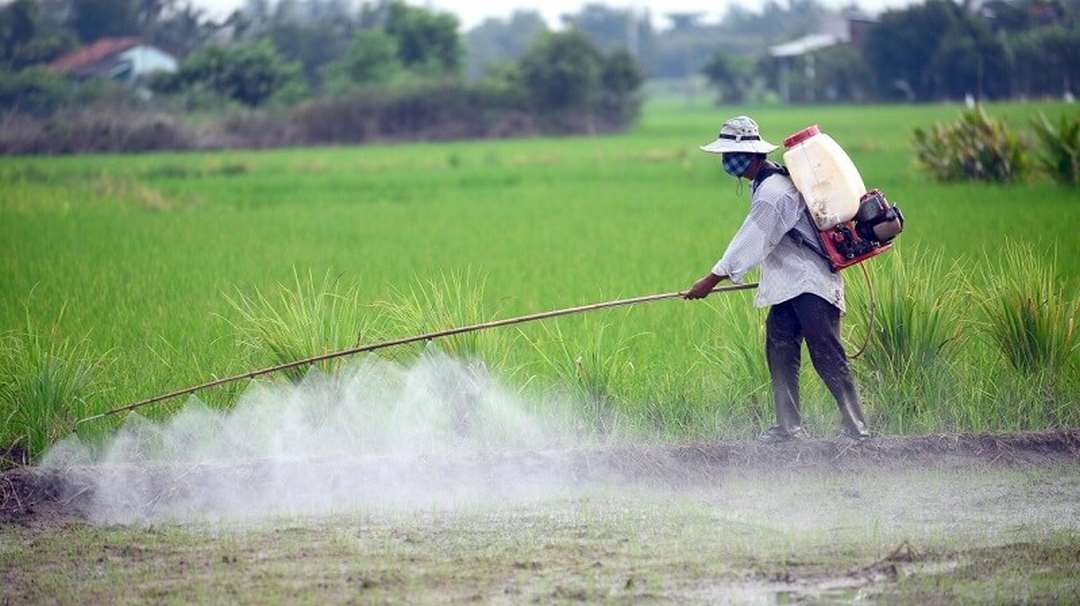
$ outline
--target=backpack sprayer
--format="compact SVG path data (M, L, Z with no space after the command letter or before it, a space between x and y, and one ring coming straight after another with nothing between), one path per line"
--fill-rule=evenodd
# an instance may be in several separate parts
M824 254L834 272L862 262L891 248L892 241L904 228L904 218L899 208L890 204L880 189L867 190L857 169L842 148L815 124L795 133L784 140L785 152L783 156L792 180L804 199L809 213L817 228Z

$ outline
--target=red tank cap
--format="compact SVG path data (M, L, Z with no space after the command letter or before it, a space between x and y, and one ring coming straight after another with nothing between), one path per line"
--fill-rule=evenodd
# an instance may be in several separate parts
M795 145L803 141L821 133L819 126L815 124L794 133L788 137L783 142L784 146L789 149Z

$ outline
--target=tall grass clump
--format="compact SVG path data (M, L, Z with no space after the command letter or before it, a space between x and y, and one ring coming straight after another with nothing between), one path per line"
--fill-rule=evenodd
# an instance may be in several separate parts
M374 336L371 308L360 303L358 286L342 284L340 278L327 273L318 282L310 272L305 277L294 271L292 284L278 283L268 295L256 287L250 295L240 290L226 297L237 318L230 320L240 344L258 362L281 364L339 349L355 346ZM295 382L300 380L308 371L305 367L286 370L286 375ZM323 361L319 366L323 371L331 371L342 363L341 359Z
M875 260L872 305L866 292L852 298L867 333L867 346L859 363L862 387L869 396L868 412L874 419L874 425L902 432L921 427L939 427L950 422L944 417L955 392L955 367L952 353L959 348L964 326L963 311L962 268L945 269L940 256L906 255L895 249L885 257Z
M390 299L376 304L386 318L388 330L398 337L410 336L494 320L494 316L487 308L484 301L486 279L469 270L449 272L440 278L418 282L406 289L395 290ZM441 338L433 346L452 357L475 362L482 362L487 366L505 371L510 350L505 331L489 330L468 333ZM389 356L399 355L398 352L386 352Z
M714 297L709 299L710 308L716 312L717 328L714 332L715 339L698 346L712 376L716 377L714 388L708 391L718 394L718 400L713 406L711 426L719 433L730 435L750 430L759 431L771 423L773 416L771 381L765 354L765 310L756 309L743 297Z
M641 334L626 335L612 320L592 320L583 317L578 328L572 332L565 330L559 321L541 325L543 336L538 338L529 337L523 332L519 333L530 343L547 373L554 376L564 387L569 388L573 398L584 406L580 414L591 430L602 435L612 435L622 428L623 416L619 411L621 403L617 394L634 369L630 354L630 342Z
M977 296L986 315L985 332L995 347L1013 369L1026 375L1042 372L1046 372L1056 375L1075 367L1080 344L1075 325L1080 299L1067 294L1057 279L1056 260L1047 262L1029 246L1008 244L1001 253L997 272L986 277L986 286Z
M23 329L0 336L0 457L0 466L28 463L43 453L49 445L71 432L75 421L91 413L90 401L105 390L101 378L108 361L108 355L95 353L86 338L73 339L63 335L59 327L60 317L42 332L31 322L28 311Z
M1056 123L1051 122L1044 114L1040 114L1038 119L1033 121L1032 125L1039 145L1039 152L1036 156L1036 160L1044 172L1061 184L1075 186L1080 185L1080 115L1062 115Z

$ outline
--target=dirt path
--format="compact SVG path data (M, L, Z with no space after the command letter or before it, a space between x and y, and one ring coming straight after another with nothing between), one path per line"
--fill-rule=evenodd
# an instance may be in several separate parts
M298 476L332 464L334 474L372 486L401 484L401 477L430 490L453 490L465 478L480 485L496 487L536 479L558 478L559 486L572 485L637 483L687 485L715 482L733 473L746 474L758 470L899 469L924 467L1042 465L1080 461L1080 429L1071 430L998 434L947 434L881 437L861 442L846 440L811 440L774 445L751 442L720 442L677 445L623 445L556 451L505 452L409 458L371 457L327 460L298 457L286 460L254 460L219 462L211 461L185 466L134 467L130 466L69 468L64 470L16 469L0 475L0 523L20 523L37 520L60 520L84 517L103 484L139 482L147 487L139 497L157 502L194 492L212 482L214 486L259 483L269 473L281 476L283 468Z

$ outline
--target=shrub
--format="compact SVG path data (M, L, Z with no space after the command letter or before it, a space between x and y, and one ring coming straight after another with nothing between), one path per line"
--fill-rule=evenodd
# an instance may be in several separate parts
M0 445L14 461L0 461L0 465L11 463L26 463L42 454L48 446L71 432L75 421L89 413L88 401L103 390L99 377L108 360L106 355L94 354L86 338L75 340L65 337L59 327L61 316L44 332L37 330L27 314L24 328L20 331L0 336L0 417L5 418L0 435Z
M949 124L938 123L929 132L917 127L914 131L914 140L918 161L936 178L943 181L976 180L1006 182L1021 178L1027 167L1025 146L1017 136L1010 131L1004 122L989 118L982 106L961 113L959 120Z
M345 287L328 272L318 284L310 273L304 278L294 271L293 284L278 284L269 297L257 288L250 295L238 290L235 295L225 297L239 318L230 322L237 333L239 343L258 361L281 364L358 345L363 341L372 340L372 316L359 300L359 292L356 286ZM286 375L294 381L299 381L307 372L307 366L286 370ZM320 368L329 371L341 364L341 358L320 363Z
M181 92L191 88L203 88L251 107L260 105L278 93L292 89L300 79L300 68L298 64L284 60L269 42L262 41L228 48L210 46L197 51L188 57L173 75L154 78L150 83L158 92L167 93Z
M73 109L62 111L43 121L20 117L7 120L10 127L0 132L0 153L42 153L59 154L106 151L134 152L164 149L187 149L195 146L195 136L182 122L165 114L131 111L123 108L98 106L90 109Z
M1057 281L1055 262L1046 262L1030 247L1009 244L1002 253L998 272L986 278L987 287L978 297L987 318L985 330L991 341L1014 369L1028 374L1040 371L1060 372L1076 364L1080 343L1075 324L1080 306L1080 300L1068 297Z
M1066 185L1080 185L1080 115L1062 115L1056 124L1051 122L1041 113L1039 119L1032 122L1040 147L1040 152L1035 158L1043 170L1055 180Z
M15 72L0 70L0 109L17 111L34 115L49 115L72 98L74 92L68 79L42 68L31 68Z

